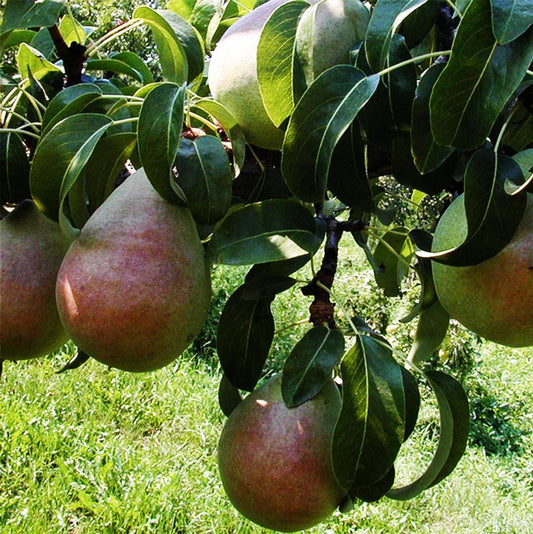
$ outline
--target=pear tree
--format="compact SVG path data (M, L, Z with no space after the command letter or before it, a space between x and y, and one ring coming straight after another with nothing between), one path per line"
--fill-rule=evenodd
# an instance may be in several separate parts
M69 0L7 0L0 28L0 158L1 358L6 361L41 356L69 336L80 348L65 368L73 369L91 357L126 371L150 372L178 358L204 324L209 306L211 265L248 266L243 282L228 298L218 319L217 346L220 368L219 402L228 421L221 438L219 466L229 497L244 515L270 528L289 531L314 525L337 508L346 513L362 502L411 499L450 475L465 451L469 430L469 403L460 381L434 364L453 319L476 334L509 346L533 346L533 7L529 0L178 0L136 6L128 19L106 33L77 17ZM412 348L401 351L386 333L371 326L371 318L348 308L336 286L342 240L351 240L364 254L377 285L389 299L402 299L407 282L419 290L402 322L413 325ZM395 478L398 457L419 421L419 407L431 391L440 413L440 433L434 455L416 480L400 483ZM281 374L265 383L268 359L274 357L276 324L273 301L294 288L308 305L307 328L285 359ZM441 207L428 224L398 224L390 184L407 194L414 208L437 199ZM37 334L24 317L55 317L56 305L63 325ZM139 30L154 45L148 50L124 50L120 43ZM310 500L296 510L290 498L303 485ZM53 269L29 256L39 242ZM282 476L283 500L265 490ZM42 239L61 234L57 255ZM40 300L29 297L28 273L34 278ZM15 234L17 220L28 235ZM324 468L315 478L311 466ZM19 310L7 320L3 312Z

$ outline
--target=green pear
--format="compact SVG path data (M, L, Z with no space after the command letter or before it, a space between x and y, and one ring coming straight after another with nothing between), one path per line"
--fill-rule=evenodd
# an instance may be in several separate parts
M168 203L155 191L142 168L126 179L90 217L64 258L57 278L56 295L59 312L67 332L80 349L104 364L128 371L137 372L151 371L162 367L178 357L200 331L206 319L211 296L210 277L202 245L189 209Z
M58 224L52 221L40 212L32 201L28 200L22 202L10 213L0 221L0 359L15 360L28 359L46 355L58 349L67 341L68 337L63 328L57 311L55 297L55 283L60 264L71 242L61 232Z
M281 374L278 374L253 391L233 410L224 427L218 444L218 462L221 479L225 490L232 503L241 513L252 521L264 527L275 530L289 532L308 528L326 519L339 505L344 495L333 474L331 455L331 443L333 431L341 408L341 397L337 386L332 380L327 382L322 390L312 399L294 408L288 408L283 401L281 391Z
M496 255L480 264L463 267L455 267L433 262L433 275L437 294L442 305L451 316L473 332L487 339L503 345L521 347L533 345L533 195L528 194L526 211L522 220L511 241ZM434 251L445 250L456 246L465 240L467 230L464 203L464 195L460 195L445 211L436 228L432 247Z
M241 18L230 27L216 45L210 60L208 74L208 82L213 97L227 108L234 116L243 129L248 142L261 148L280 150L283 140L284 132L275 126L266 112L261 95L257 74L257 49L263 27L274 10L289 0L269 0ZM302 17L297 34L297 52L302 64L306 78L309 82L324 70L338 63L348 62L348 51L353 44L364 37L369 16L368 11L359 0L322 0L316 5L317 0L309 0L317 6L307 9Z

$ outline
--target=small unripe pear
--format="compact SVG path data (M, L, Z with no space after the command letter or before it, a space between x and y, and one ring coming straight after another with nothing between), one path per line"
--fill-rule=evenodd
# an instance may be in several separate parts
M245 398L232 412L225 425L219 441L218 458L221 479L228 497L240 512L255 523L270 529L289 532L308 528L326 519L339 505L344 495L333 474L331 455L332 434L341 408L341 397L337 386L331 379L313 399L293 408L288 408L283 401L281 391L281 375L276 375Z
M46 355L60 348L68 339L60 321L55 300L55 285L57 273L70 242L61 232L58 224L49 219L39 211L32 201L28 200L19 204L13 211L0 221L0 359L22 360Z
M89 219L65 256L58 275L56 293L59 311L66 330L75 343L85 352L102 363L128 371L140 372L158 369L178 357L200 331L206 319L211 296L210 279L203 248L190 212L186 207L179 207L164 200L155 190L142 169L131 176L111 194Z
M487 339L503 345L521 347L533 345L533 195L528 194L526 211L520 224L510 242L496 255L480 264L462 267L455 267L433 262L433 274L436 290L442 305L451 316L473 332ZM463 194L447 208L437 226L433 242L433 250L437 251L449 249L460 244L465 239L467 229Z

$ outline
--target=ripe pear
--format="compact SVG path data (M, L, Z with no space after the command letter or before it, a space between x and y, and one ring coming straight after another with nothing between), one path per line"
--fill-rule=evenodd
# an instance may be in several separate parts
M248 142L261 148L280 150L283 140L284 132L275 126L266 112L261 95L257 74L257 50L262 30L268 18L274 10L289 0L269 0L241 18L230 27L216 45L209 64L208 81L211 92L214 98L229 109L243 129ZM351 46L364 37L369 16L368 11L359 0L320 0L316 8L308 8L302 17L297 34L297 53L301 60L306 79L309 82L324 70L338 63L348 61L348 52ZM318 0L309 0L309 4L316 4Z
M526 211L520 224L510 242L496 255L480 264L463 267L455 267L433 262L433 274L437 294L443 306L451 316L473 332L487 339L506 346L521 347L533 345L533 195L528 194ZM463 194L448 207L438 223L433 240L433 251L439 251L454 247L465 240L467 229Z
M52 221L40 212L32 201L26 200L21 203L0 222L0 359L15 360L28 359L46 355L60 348L68 339L59 317L55 300L55 282L62 259L71 243L61 232L58 224Z
M225 490L233 505L245 516L261 526L278 531L290 532L308 528L326 519L339 505L344 495L333 474L331 455L331 443L333 431L341 408L341 396L335 383L331 379L314 398L294 408L288 408L283 401L281 391L281 373L270 379L245 398L232 412L223 429L218 446L218 460L221 479Z
M178 357L200 331L206 319L211 296L210 277L203 248L189 209L168 203L153 188L144 171L140 169L119 186L91 216L66 254L58 274L56 293L59 312L67 332L80 349L104 364L124 370L135 372L151 371L162 367Z

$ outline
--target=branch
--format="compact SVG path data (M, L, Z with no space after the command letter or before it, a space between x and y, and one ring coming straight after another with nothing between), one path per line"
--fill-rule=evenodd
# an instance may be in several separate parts
M326 324L331 328L335 328L334 313L334 304L330 299L330 290L333 284L338 262L338 246L343 233L347 231L351 232L364 230L365 226L364 222L360 220L338 221L332 216L325 216L321 214L318 216L325 220L326 224L326 241L324 249L324 255L321 267L314 277L312 281L301 289L302 293L307 296L313 296L315 297L310 306L310 322L315 326Z
M82 73L86 57L86 47L74 41L68 47L56 24L48 28L48 29L59 57L63 62L66 78L66 86L70 86L78 84L82 82Z

